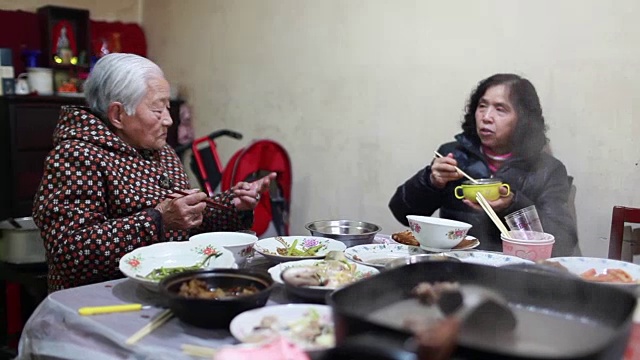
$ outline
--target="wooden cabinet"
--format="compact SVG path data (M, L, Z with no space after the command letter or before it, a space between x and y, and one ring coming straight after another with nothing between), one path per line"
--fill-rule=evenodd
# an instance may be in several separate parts
M0 220L31 216L33 200L43 174L43 166L46 155L53 148L52 135L58 120L61 105L85 105L85 98L78 98L51 96L0 96L0 168L3 173L4 180L0 189ZM171 101L171 113L173 124L169 131L167 142L173 146L177 146L177 128L179 124L179 109L182 101Z

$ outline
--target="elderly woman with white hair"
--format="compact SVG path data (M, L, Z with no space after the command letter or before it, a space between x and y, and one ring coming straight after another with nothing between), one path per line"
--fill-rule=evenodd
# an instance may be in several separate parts
M88 108L66 106L61 109L60 119L53 135L55 147L45 160L44 175L34 201L33 217L45 241L48 270L48 283L50 291L119 278L118 262L121 257L136 248L160 242L187 240L190 235L207 231L232 231L250 228L253 220L252 212L262 192L266 190L275 173L251 183L239 183L230 190L215 196L213 200L224 205L230 210L207 207L205 200L209 197L203 192L190 188L189 180L176 153L166 142L167 132L172 123L169 111L170 87L161 69L153 62L137 55L116 53L105 56L97 62L84 87Z

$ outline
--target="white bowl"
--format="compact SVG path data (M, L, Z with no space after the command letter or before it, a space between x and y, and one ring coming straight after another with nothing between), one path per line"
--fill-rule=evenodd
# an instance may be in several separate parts
M413 215L407 215L406 217L414 237L419 241L421 249L452 249L461 242L465 238L467 233L472 226L470 224L458 221L433 217Z
M193 266L202 261L213 251L221 253L219 257L211 259L203 269L228 268L233 268L237 267L232 253L223 247L211 244L202 243L198 244L189 242L164 242L138 248L128 253L119 260L119 268L122 273L134 281L140 284L151 291L158 291L159 280L155 280L144 278L155 269L162 267L184 267Z
M346 245L342 242L334 239L312 236L284 236L278 237L291 246L296 239L297 243L296 247L301 250L320 244L325 246L317 252L316 255L310 256L285 256L277 254L277 248L281 248L285 247L282 243L277 240L276 237L262 239L257 241L254 246L254 250L269 259L275 262L280 262L307 259L318 259L323 258L331 251L343 251L346 249Z
M300 267L313 266L318 263L324 261L317 259L308 259L302 260L281 263L276 265L267 270L275 282L285 286L287 290L294 294L303 298L314 300L324 300L327 293L329 293L337 289L337 287L325 286L295 286L285 284L281 276L283 271L292 267ZM356 281L362 279L378 274L379 270L373 267L355 263L351 264L356 266L356 273L355 275Z
M245 233L235 232L209 232L195 235L190 237L189 242L197 244L214 244L217 246L221 246L232 252L236 263L240 266L244 264L249 257L253 255L253 247L258 238L257 236Z

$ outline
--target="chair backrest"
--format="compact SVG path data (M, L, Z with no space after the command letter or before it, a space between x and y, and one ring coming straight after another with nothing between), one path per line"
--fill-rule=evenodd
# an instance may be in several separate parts
M614 206L612 214L611 231L609 241L609 249L608 258L611 259L622 260L622 253L624 229L625 223L640 223L640 208L632 208L620 206Z

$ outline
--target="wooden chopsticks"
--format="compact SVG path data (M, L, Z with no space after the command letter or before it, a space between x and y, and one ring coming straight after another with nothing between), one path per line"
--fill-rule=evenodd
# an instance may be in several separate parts
M207 198L204 200L207 206L207 207L219 209L224 210L233 211L234 209L228 206L215 201L211 198ZM184 191L178 190L173 190L173 193L176 194L184 196L190 195L190 194ZM176 198L170 195L173 195L171 194L170 194L169 197Z
M478 184L478 181L473 178L456 166L457 167L455 167L458 172L468 179L474 184ZM438 152L439 151L434 151L435 156L440 158L445 157Z
M181 349L183 353L190 356L206 358L211 359L217 354L217 350L212 348L206 347L187 344L182 344Z
M505 237L511 237L507 229L498 216L492 208L488 202L479 191L476 195L476 199L480 205L487 214Z
M167 309L161 313L150 322L126 340L126 344L130 345L134 344L145 336L149 334L161 326L173 317L173 313Z

